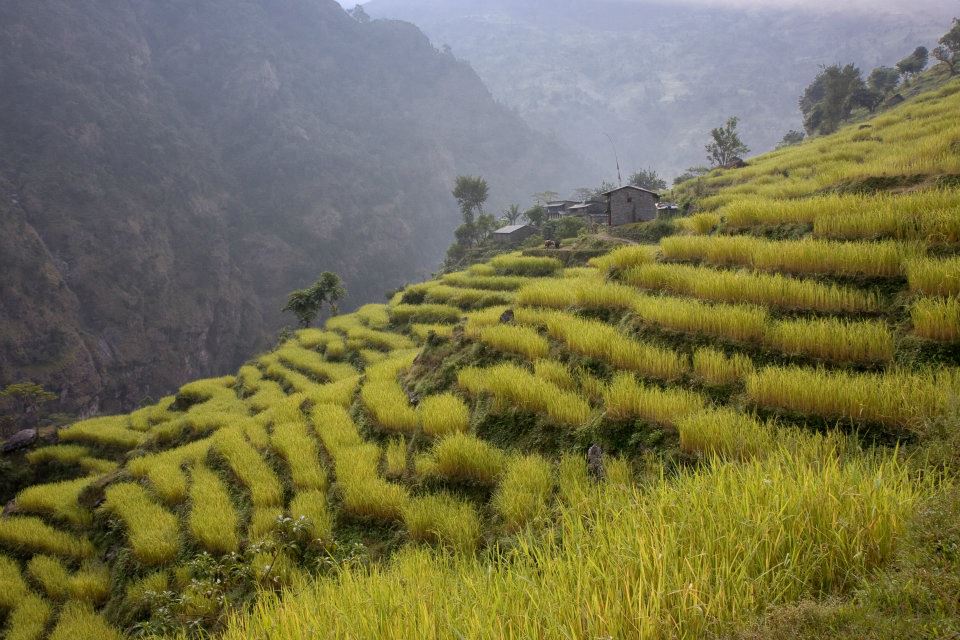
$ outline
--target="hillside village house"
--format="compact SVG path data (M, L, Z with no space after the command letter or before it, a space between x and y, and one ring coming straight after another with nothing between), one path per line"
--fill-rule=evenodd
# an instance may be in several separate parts
M525 224L519 224L502 227L493 232L493 240L495 244L503 246L514 246L533 235L535 231L532 226Z
M652 220L657 217L657 210L656 206L661 197L653 191L629 185L603 193L606 198L606 207L607 221L610 226L615 226Z
M550 220L558 219L567 214L570 207L579 203L568 200L561 201L555 201L546 203L547 217Z
M580 217L589 222L600 224L606 224L608 220L605 207L602 202L593 200L588 201L570 206L568 210L568 215Z

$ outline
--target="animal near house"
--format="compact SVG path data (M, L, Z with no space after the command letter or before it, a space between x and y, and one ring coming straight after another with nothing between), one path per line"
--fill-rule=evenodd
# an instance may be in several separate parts
M653 191L629 185L603 193L606 198L606 210L609 226L615 226L652 220L657 217L656 203L660 200L660 196Z

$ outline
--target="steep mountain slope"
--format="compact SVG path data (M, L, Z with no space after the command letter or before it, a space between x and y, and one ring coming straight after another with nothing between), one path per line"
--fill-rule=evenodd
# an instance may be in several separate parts
M15 2L0 6L0 147L0 218L5 279L0 287L0 384L30 377L57 390L68 409L117 408L174 389L182 380L233 368L252 345L262 345L279 326L284 292L310 282L323 268L339 271L357 300L374 298L435 266L458 220L449 189L457 173L484 174L492 185L492 206L521 198L545 185L571 183L578 162L496 103L469 67L437 52L413 25L394 22L357 23L332 0L215 0L162 2L145 0Z
M693 2L659 2L655 0L373 0L365 5L371 15L409 20L423 28L437 44L449 43L455 55L471 62L497 97L543 131L551 132L607 169L607 178L615 177L612 154L604 132L614 137L626 169L652 167L673 176L690 166L703 164L705 137L731 115L741 115L745 141L757 152L772 148L789 128L801 128L796 100L822 64L853 61L867 70L880 64L892 64L921 44L932 46L952 17L950 3L926 2L921 10L903 8L897 15L879 10L868 13L846 7L780 8L774 2L736 8Z
M960 173L959 79L872 120L702 179L704 211L681 222L687 231L654 245L626 245L581 266L565 265L546 249L508 255L404 289L387 304L371 304L298 334L226 377L189 382L176 395L134 412L77 422L59 433L60 442L28 452L28 463L67 480L23 489L0 521L0 575L7 586L0 603L15 637L115 637L117 627L166 634L183 626L227 629L226 638L361 637L365 638L704 637L734 633L776 605L848 595L898 557L908 526L928 533L911 553L933 558L914 579L886 584L887 611L906 588L913 607L884 613L902 628L940 638L959 631L955 585L957 530L925 527L958 512L955 489L960 361ZM259 606L225 620L223 606L256 598ZM289 584L304 586L277 598L256 592Z

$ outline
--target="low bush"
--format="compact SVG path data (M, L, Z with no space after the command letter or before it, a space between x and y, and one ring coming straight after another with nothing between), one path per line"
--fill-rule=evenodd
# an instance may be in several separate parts
M475 508L470 504L441 493L413 498L408 502L403 511L403 520L411 539L416 541L439 544L456 552L468 553L474 551L481 537L481 528L480 519Z

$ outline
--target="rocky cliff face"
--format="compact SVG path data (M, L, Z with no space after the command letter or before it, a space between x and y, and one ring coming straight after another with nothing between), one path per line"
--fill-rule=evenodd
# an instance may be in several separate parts
M328 268L343 274L355 301L381 298L385 290L426 273L439 259L458 220L448 188L458 173L483 173L491 183L497 204L517 199L542 187L574 185L580 162L497 104L469 66L435 50L413 25L394 22L357 23L331 0L11 0L0 5L0 266L0 384L29 377L59 391L63 408L78 411L113 410L171 391L183 380L228 370L263 345L282 323L279 311L286 293Z

